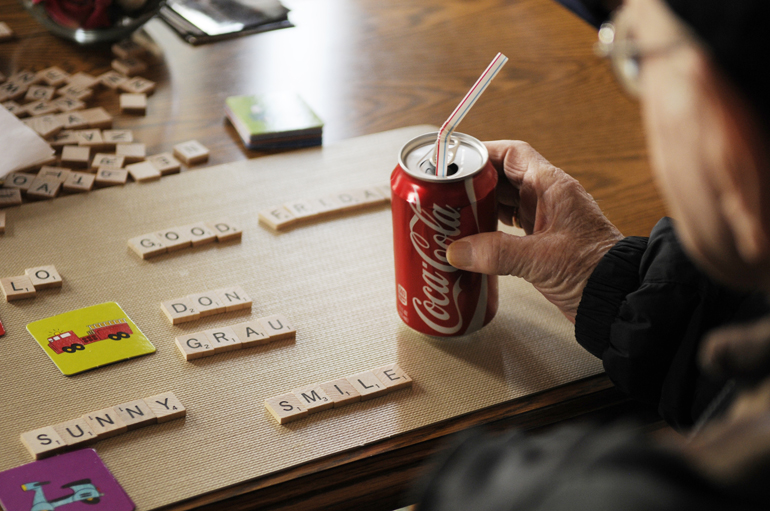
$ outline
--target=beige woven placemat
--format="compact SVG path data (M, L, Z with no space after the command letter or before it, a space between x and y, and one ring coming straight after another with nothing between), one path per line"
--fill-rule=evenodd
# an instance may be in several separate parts
M276 234L258 224L257 211L293 199L318 197L353 187L387 183L403 142L434 127L417 126L345 141L340 144L192 171L147 184L137 184L8 209L8 230L0 239L0 276L21 275L27 267L54 264L65 280L62 289L41 291L35 299L0 304L0 315L9 333L0 339L0 372L4 389L0 397L0 471L32 461L19 440L19 433L75 418L87 412L173 390L188 409L187 419L150 426L94 444L96 449L141 511L175 502L601 372L601 365L575 343L571 325L527 283L515 278L501 278L501 308L493 322L476 335L454 340L434 340L411 331L396 317L390 208L381 206ZM27 323L63 312L108 301L117 301L157 347L157 353L71 377L63 377L25 329ZM264 409L263 400L306 384L334 379L397 361L416 382L413 389L318 414L280 427ZM174 345L174 336L274 314L282 313L298 328L296 343L281 342L185 363ZM243 227L243 242L207 245L142 261L127 248L127 240L142 233L226 216ZM239 283L254 299L253 310L228 313L173 327L160 311L160 301Z

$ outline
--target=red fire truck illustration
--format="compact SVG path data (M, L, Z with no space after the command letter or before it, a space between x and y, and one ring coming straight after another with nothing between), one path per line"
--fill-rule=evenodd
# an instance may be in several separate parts
M85 349L85 345L96 342L108 339L116 341L129 338L133 332L125 320L121 319L118 319L94 324L88 326L88 333L85 337L80 337L71 330L48 338L48 345L55 353L60 354L64 352L69 353L73 353Z

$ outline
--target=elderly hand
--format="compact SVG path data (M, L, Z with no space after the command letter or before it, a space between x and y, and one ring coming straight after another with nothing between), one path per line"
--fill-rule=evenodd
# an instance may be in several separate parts
M449 263L460 269L487 274L508 274L523 278L529 282L562 312L573 323L587 280L602 257L623 236L603 214L594 200L576 180L551 164L526 143L518 141L486 142L492 164L506 177L499 180L498 189L501 220L509 226L515 218L525 230L527 236L516 236L501 232L485 233L466 237L453 243L447 253Z

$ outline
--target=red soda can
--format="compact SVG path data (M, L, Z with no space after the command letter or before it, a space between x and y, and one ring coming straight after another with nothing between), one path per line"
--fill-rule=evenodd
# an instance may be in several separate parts
M479 140L461 133L452 133L450 143L450 161L445 178L436 176L434 163L431 159L438 133L426 133L407 142L401 150L398 164L391 175L392 205L398 316L411 328L432 336L458 336L478 330L493 319L498 307L497 277L459 270L450 265L446 257L446 250L452 242L469 235L497 231L497 202L496 198L497 172L490 163L487 149Z

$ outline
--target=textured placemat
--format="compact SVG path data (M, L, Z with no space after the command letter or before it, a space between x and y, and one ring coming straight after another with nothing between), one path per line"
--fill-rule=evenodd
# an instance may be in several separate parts
M0 339L0 369L4 389L0 399L0 471L32 461L19 440L19 433L75 418L86 412L173 390L188 410L187 418L144 428L95 443L95 448L140 509L151 509L562 384L601 372L601 365L574 342L571 325L527 283L515 278L501 278L501 307L494 321L480 332L459 340L433 340L405 328L396 315L390 209L385 205L275 234L257 223L257 211L293 199L318 197L353 187L387 183L402 143L435 127L417 126L346 141L337 145L186 172L147 184L139 184L10 209L7 233L0 237L0 276L21 275L27 267L54 264L65 280L62 289L41 291L35 299L0 304L0 315L9 333ZM157 353L71 377L62 376L24 328L28 322L106 301L117 301L157 347ZM330 380L397 361L416 382L412 389L315 415L280 427L264 409L263 400L306 384ZM297 339L185 362L174 345L175 335L246 321L276 313L283 313L297 328ZM127 239L144 233L225 216L242 226L243 242L205 245L142 261L127 248ZM254 299L254 310L227 313L172 327L159 308L160 301L239 283Z

